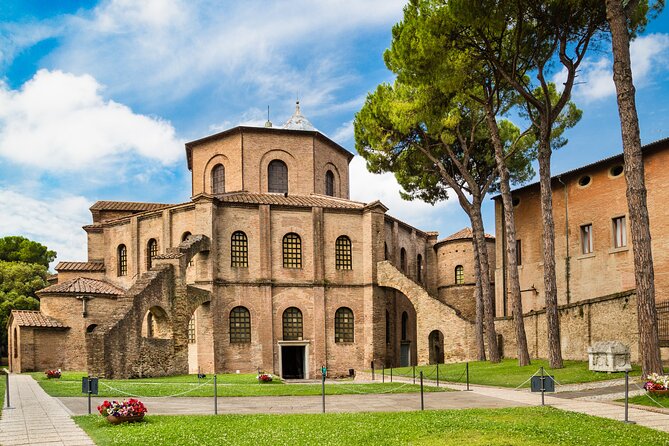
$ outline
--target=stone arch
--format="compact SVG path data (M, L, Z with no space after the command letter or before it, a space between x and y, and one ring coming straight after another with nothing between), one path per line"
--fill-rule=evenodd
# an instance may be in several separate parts
M211 300L203 297L195 300L191 301L191 306L197 303L199 304L189 314L187 325L188 359L188 373L201 373L210 374L215 372L214 358L213 315L211 304Z
M258 190L262 193L268 193L268 167L271 162L275 160L280 160L286 164L288 171L288 193L295 194L299 189L299 170L295 157L287 151L279 149L274 149L266 152L261 158L259 166L258 185Z
M231 167L229 159L225 155L221 154L217 154L210 159L207 163L202 173L201 182L202 186L202 190L209 195L212 191L211 187L212 173L214 167L218 165L222 165L226 173L230 172ZM227 176L226 178L225 191L233 190L228 187Z
M97 326L97 324L91 324L86 327L86 333L92 333L95 329Z
M146 338L163 339L171 339L172 335L171 322L167 312L159 305L154 305L147 310L144 316L142 324L142 337Z
M331 172L334 178L334 187L333 189L334 193L333 197L341 197L341 176L339 170L336 165L328 161L323 167L321 175L317 181L323 181L323 194L326 195L325 183L327 172Z
M439 330L433 330L430 334L428 338L429 350L429 364L439 364L444 362L444 338L443 333Z

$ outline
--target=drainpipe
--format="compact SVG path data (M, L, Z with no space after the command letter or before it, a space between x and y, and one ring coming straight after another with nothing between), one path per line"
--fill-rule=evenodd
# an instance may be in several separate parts
M571 299L570 292L570 253L569 236L569 232L568 191L567 186L562 180L559 175L557 178L559 182L563 185L564 189L565 201L565 234L566 248L565 267L566 289L566 303L569 304Z

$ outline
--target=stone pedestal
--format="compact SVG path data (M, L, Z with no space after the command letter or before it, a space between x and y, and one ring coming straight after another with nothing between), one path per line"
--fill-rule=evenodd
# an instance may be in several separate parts
M602 341L595 343L588 348L589 364L589 370L603 372L619 372L627 370L631 370L630 359L630 348L619 341Z

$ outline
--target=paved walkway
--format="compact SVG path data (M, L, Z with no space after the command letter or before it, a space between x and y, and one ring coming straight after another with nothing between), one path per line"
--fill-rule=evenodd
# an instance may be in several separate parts
M0 419L0 444L5 446L26 445L62 445L73 446L94 445L93 441L74 422L68 409L55 398L48 396L31 376L25 375L10 375L10 397L11 409L3 408L2 415Z

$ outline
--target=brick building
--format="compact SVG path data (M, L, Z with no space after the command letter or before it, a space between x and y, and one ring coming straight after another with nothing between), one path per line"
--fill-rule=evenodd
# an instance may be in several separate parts
M380 202L362 203L349 200L349 164L353 155L313 127L299 111L299 102L295 113L282 128L240 126L186 144L188 167L192 174L192 199L186 203L172 204L97 201L91 208L92 224L83 227L88 236L88 262L62 262L57 265L57 282L39 292L40 312L14 311L9 321L10 369L16 372L59 367L109 377L155 376L199 371L203 373L264 370L289 378L313 378L324 365L337 376L375 365L395 366L470 359L473 355L473 275L470 234L465 231L438 242L436 233L421 231L387 214L388 209Z

